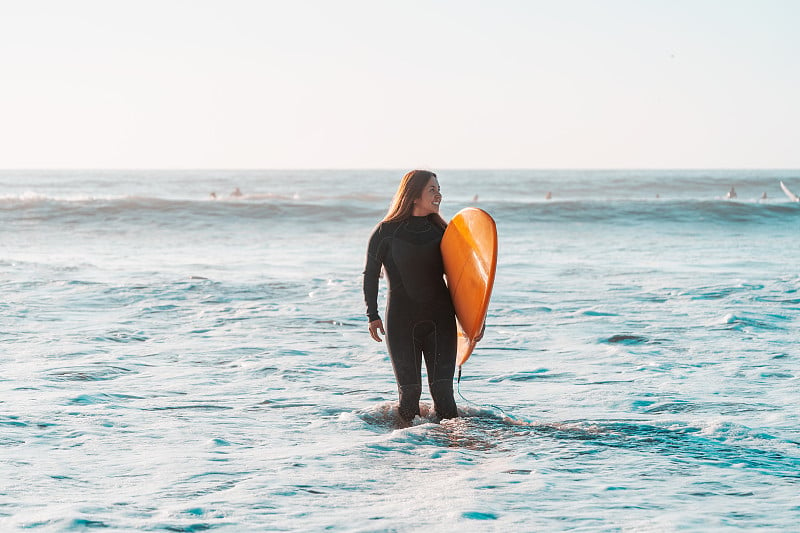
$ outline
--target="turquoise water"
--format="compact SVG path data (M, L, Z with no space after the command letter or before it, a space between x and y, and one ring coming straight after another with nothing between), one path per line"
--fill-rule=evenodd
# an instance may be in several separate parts
M285 531L508 531L624 531L793 530L800 519L800 422L798 326L800 322L800 206L781 194L779 180L800 191L800 171L439 171L445 218L473 202L496 217L500 239L498 275L485 338L463 369L459 418L439 424L422 417L412 428L395 430L395 384L384 346L370 341L366 328L360 278L368 235L385 210L403 171L0 171L0 517L2 530ZM723 198L732 185L739 194L735 201ZM228 196L238 186L244 197Z

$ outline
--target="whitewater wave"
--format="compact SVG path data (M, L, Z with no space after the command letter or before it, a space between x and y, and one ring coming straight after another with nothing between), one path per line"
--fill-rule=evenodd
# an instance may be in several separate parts
M183 218L228 217L259 220L277 218L305 221L337 221L345 219L363 219L365 224L375 224L386 212L385 204L368 195L353 195L308 197L262 194L233 199L227 198L215 199L205 198L193 200L137 196L50 196L32 192L0 196L0 214L7 218L19 217L57 220L62 217L91 219L112 216L174 216ZM530 202L510 200L473 203L450 203L442 209L445 217L468 205L478 206L492 214L499 224L514 223L532 224L563 223L632 225L646 222L692 224L722 223L726 224L775 223L796 223L800 214L800 204L789 202L764 203L756 202L735 202L720 200L575 200Z

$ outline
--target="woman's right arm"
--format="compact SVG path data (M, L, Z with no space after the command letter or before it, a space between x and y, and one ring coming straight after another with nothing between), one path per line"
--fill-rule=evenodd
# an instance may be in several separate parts
M367 311L366 313L370 323L369 328L371 336L377 341L381 341L377 334L378 331L385 334L378 310L379 277L382 266L382 255L381 247L383 239L382 232L382 225L378 225L370 239L367 251L366 262L363 278L363 290Z

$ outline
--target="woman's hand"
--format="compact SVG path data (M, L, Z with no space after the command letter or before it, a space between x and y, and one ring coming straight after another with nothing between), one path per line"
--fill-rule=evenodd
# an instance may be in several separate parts
M485 331L486 324L484 320L484 322L482 326L482 328L480 332L475 339L475 341L476 343L481 341L484 335Z
M384 326L383 328L382 320L379 319L369 322L369 332L371 336L374 340L378 342L382 342L382 338L378 335L379 330L381 334L385 336Z

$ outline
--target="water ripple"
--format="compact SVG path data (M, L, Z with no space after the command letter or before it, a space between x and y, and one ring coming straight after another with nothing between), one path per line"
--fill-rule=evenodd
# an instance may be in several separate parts
M50 381L102 381L113 380L118 378L136 373L136 371L124 367L105 365L95 365L93 366L80 366L52 369L43 373L43 378Z

